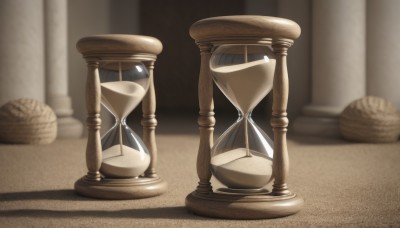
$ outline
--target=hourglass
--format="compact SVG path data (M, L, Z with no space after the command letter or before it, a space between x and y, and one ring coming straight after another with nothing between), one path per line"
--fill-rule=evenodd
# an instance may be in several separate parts
M287 216L299 212L303 205L303 199L289 190L286 181L288 173L288 154L286 142L286 134L288 122L286 110L288 95L288 78L286 66L287 49L292 45L294 39L298 38L300 34L300 28L295 22L281 18L262 16L226 16L203 19L193 24L190 29L190 34L195 40L200 49L201 55L201 65L199 79L199 101L200 109L198 121L200 132L200 143L197 160L197 171L199 182L196 190L186 197L186 206L188 210L196 214L212 217L235 219L261 219ZM239 112L238 120L231 126L213 144L213 131L215 123L213 108L213 81ZM252 111L257 104L273 89L273 110L271 122L274 134L273 142L251 118ZM225 186L213 191L210 180L212 176ZM266 184L273 182L272 190L267 189Z
M162 44L156 39L152 37L133 35L97 35L83 38L77 42L77 47L87 61L88 71L86 86L86 99L88 115L87 121L88 129L88 139L86 153L86 160L88 171L87 175L75 182L75 190L79 193L86 196L109 199L122 199L141 198L159 195L166 191L167 184L157 174L156 170L157 150L155 142L155 129L157 122L155 118L155 94L153 80L153 70L156 57L162 50ZM142 122L143 130L143 140L126 124L126 117L142 102L143 115ZM104 108L110 112L115 119L115 124L100 138L100 102Z

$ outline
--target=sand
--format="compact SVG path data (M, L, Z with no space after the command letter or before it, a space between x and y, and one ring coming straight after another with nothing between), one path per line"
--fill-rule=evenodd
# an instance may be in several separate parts
M221 90L232 103L245 114L251 111L272 89L273 83L275 64L275 59L271 59L267 62L266 60L261 60L230 66L225 66L211 69L216 83Z
M103 151L103 158L100 170L101 173L107 177L136 177L144 173L148 167L150 163L150 157L147 153L139 151L124 145L122 145L123 155L121 155L121 147L119 144L111 147Z
M128 81L117 81L113 82L109 82L101 83L102 104L109 110L118 118L120 119L127 116L141 101L146 93L146 90L139 84L134 82Z
M250 150L252 156L246 156L246 148L238 148L217 155L211 158L211 168L216 179L229 188L236 189L258 189L264 187L270 180L272 173L272 160L268 159L265 157L259 156L260 153Z

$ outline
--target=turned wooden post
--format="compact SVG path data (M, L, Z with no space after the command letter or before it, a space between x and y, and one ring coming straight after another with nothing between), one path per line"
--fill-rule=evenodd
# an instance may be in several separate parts
M273 41L272 46L275 54L276 64L273 85L273 100L272 111L271 126L273 127L274 137L274 147L273 170L274 176L275 178L272 191L274 195L289 195L290 193L286 181L289 170L289 161L286 138L286 134L289 121L287 117L287 113L286 111L287 107L289 87L288 82L288 77L286 57L288 48L292 45L293 41L284 39L278 39Z
M146 67L149 73L149 88L147 93L142 101L142 118L141 122L143 129L143 140L145 144L149 151L151 157L151 161L149 166L145 173L145 176L152 178L158 177L156 170L157 160L157 147L155 135L155 130L157 125L156 114L155 116L156 108L156 98L154 84L154 78L153 74L154 66L154 61L145 62Z
M199 113L198 122L200 134L200 142L197 159L197 172L199 179L198 185L196 190L197 192L206 194L212 191L212 187L210 182L211 176L210 166L211 152L211 148L213 144L213 131L215 125L213 95L213 82L209 66L209 62L211 55L211 49L212 45L208 43L199 43L198 45L200 50L201 58L201 63L199 77L198 87L199 105L200 109Z
M99 170L101 165L102 159L102 151L100 135L101 120L100 115L100 109L101 91L99 73L98 68L99 64L98 61L92 60L88 60L87 65L88 69L86 85L86 97L87 119L88 137L86 151L86 162L88 170L86 177L88 180L99 181L100 179L100 175Z

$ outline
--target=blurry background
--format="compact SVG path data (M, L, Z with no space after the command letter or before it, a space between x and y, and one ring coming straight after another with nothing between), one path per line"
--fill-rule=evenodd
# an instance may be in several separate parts
M74 0L69 2L69 52L70 86L75 92L70 94L75 102L74 109L78 117L85 117L84 103L78 91L84 91L84 85L82 80L85 76L85 64L80 55L75 48L76 41L83 36L101 33L124 33L150 35L160 39L164 46L163 52L159 55L155 67L155 85L157 97L157 114L160 118L164 116L173 117L178 115L183 116L189 115L197 118L198 109L197 86L200 61L199 49L189 35L189 26L198 20L212 16L248 14L277 16L279 11L277 1L271 0L264 1L244 0L231 1L227 0L211 1L187 1L181 0L163 1L157 0L135 1L130 0L108 1L83 1ZM294 70L302 69L293 79L292 85L297 85L298 90L292 89L296 96L292 96L295 100L291 101L290 118L298 115L302 106L309 102L309 33L309 17L310 1L302 1L292 9L303 10L291 17L302 25L303 33L301 39L289 53L294 57L302 55L301 61L289 61ZM227 116L233 118L237 117L235 109L223 96L218 89L214 89L215 112L217 116L227 114ZM268 98L256 108L254 116L269 115L270 111L270 99ZM295 17L302 17L301 21ZM97 5L93 9L93 4Z
M308 103L310 99L309 83L310 73L310 45L310 1L302 1L295 3L296 7L290 7L289 3L270 0L265 1L243 0L231 1L227 0L211 1L186 1L182 0L162 1L157 0L135 1L128 0L110 1L74 1L68 1L69 9L68 29L69 33L69 52L70 86L75 92L71 94L76 114L83 121L85 117L84 101L78 91L84 91L84 84L82 80L85 76L86 66L80 55L75 48L76 41L83 36L102 33L124 33L150 35L160 39L164 46L163 52L159 55L155 67L155 84L157 99L157 118L191 118L194 126L197 118L198 108L197 87L200 59L199 49L189 35L189 26L198 20L212 16L248 14L252 15L289 16L301 24L303 35L290 52L289 63L291 67L290 73L297 71L296 76L291 78L294 81L290 85L297 85L290 91L297 96L291 96L289 114L291 119L300 114L302 106ZM236 110L222 94L218 89L214 89L214 97L216 118L232 121L237 117ZM267 97L253 112L253 118L269 116L271 111L271 98ZM130 117L136 119L141 116L138 108ZM290 61L293 59L300 59L297 61ZM97 5L93 9L93 4Z
M2 56L0 63L0 106L11 99L26 96L45 101L57 109L51 101L57 92L66 87L62 100L72 99L67 114L84 124L86 118L85 99L86 64L74 46L81 37L95 34L116 33L149 35L157 38L163 43L164 48L155 65L155 85L157 97L157 116L166 119L183 116L196 121L198 112L197 85L200 60L199 50L188 34L190 25L201 19L214 16L247 14L284 17L296 21L303 29L300 37L289 50L288 67L290 82L288 113L294 132L306 134L337 136L337 117L346 105L356 99L366 95L377 95L388 99L400 108L400 96L397 88L400 83L399 74L400 68L400 46L396 40L400 33L399 20L400 2L395 0L351 0L324 1L320 0L234 0L205 0L201 1L169 0L84 0L0 0L0 48ZM236 112L232 105L215 89L215 110L217 121L226 117L236 119ZM61 55L65 58L65 68L59 68L59 74L65 74L66 80L56 81L52 80L48 69ZM271 99L269 95L254 111L255 118L271 116ZM51 40L62 42L65 37L65 51L60 51L58 55L49 56L49 50L54 50ZM135 110L130 119L140 118L140 110ZM52 33L49 28L58 29L65 27L65 35L55 29ZM49 21L58 21L58 24L49 25ZM62 86L50 86L51 94L48 88L51 83Z

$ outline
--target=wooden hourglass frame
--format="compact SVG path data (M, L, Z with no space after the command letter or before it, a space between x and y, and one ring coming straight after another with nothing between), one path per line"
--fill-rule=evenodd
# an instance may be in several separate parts
M157 148L155 138L155 130L157 123L155 116L156 104L153 77L154 62L156 61L157 56L162 50L162 43L157 39L152 37L135 35L119 35L110 34L106 35L97 35L81 38L77 44L77 48L86 60L88 69L86 85L86 104L88 116L87 120L88 136L86 152L86 162L88 170L87 174L75 182L75 189L79 194L91 197L107 199L132 199L149 197L159 195L166 191L167 187L167 183L159 177L156 170L157 156ZM117 178L107 177L100 173L102 158L102 148L100 136L101 118L100 119L101 97L101 91L99 71L99 65L104 62L111 62L125 61L142 62L147 69L149 76L149 87L142 101L142 118L141 122L143 129L143 141L149 152L150 156L150 164L144 174L138 177L132 178Z
M190 34L200 49L201 61L198 90L200 110L198 120L200 135L200 142L197 160L197 172L199 179L197 188L186 197L186 206L188 210L196 214L211 217L234 219L261 219L287 216L299 212L304 204L303 199L290 191L286 182L288 177L289 163L286 136L288 121L286 109L288 100L288 76L286 62L287 50L293 44L293 40L299 37L301 31L299 25L291 20L273 17L241 15L242 16L225 16L209 18L198 21L191 26ZM271 124L274 133L273 172L274 179L272 191L267 193L229 193L217 191L213 191L210 181L212 174L210 168L211 155L210 153L213 146L213 132L215 124L213 97L213 81L209 66L210 57L214 48L224 44L254 44L271 45L276 59L276 64L273 82L273 100Z

